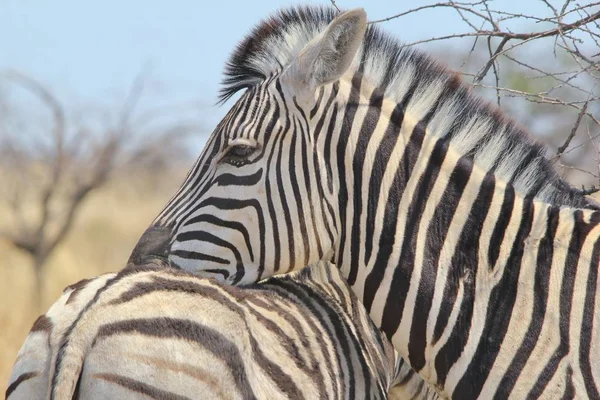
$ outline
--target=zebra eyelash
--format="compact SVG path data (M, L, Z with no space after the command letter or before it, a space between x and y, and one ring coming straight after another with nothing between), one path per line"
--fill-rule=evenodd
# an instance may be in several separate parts
M240 139L235 139L227 145L223 151L218 163L221 164L226 163L238 167L245 165L253 161L250 158L258 152L261 146L254 140Z

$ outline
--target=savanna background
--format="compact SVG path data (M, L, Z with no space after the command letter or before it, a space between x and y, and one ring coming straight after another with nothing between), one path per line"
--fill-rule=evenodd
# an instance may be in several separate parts
M51 305L65 287L81 279L122 268L139 236L177 189L210 132L234 100L219 108L215 104L222 66L235 45L256 22L278 8L297 2L281 1L200 3L180 0L167 3L110 0L103 2L4 0L0 2L0 350L0 392L4 392L17 353L33 321ZM405 1L400 4L377 1L338 0L329 2L308 2L344 8L365 7L369 19L407 43L426 50L463 75L464 80L522 124L548 146L548 156L566 179L599 199L594 186L600 183L599 145L600 125L600 2L560 0L484 0L468 2Z

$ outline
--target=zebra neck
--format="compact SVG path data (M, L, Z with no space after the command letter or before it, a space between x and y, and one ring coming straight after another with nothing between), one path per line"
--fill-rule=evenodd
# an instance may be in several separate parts
M488 217L483 219L481 234L466 225L450 258L440 261L434 274L432 266L424 263L421 272L413 271L411 285L436 280L425 297L410 297L406 301L416 311L403 319L393 338L394 344L402 343L411 364L432 382L444 386L448 393L458 393L495 391L497 384L513 385L517 376L527 369L542 370L545 362L557 368L560 360L569 356L579 359L580 346L583 354L588 354L594 326L600 321L597 303L600 244L600 219L598 213L557 207L525 199L508 200L511 194L503 196L501 204L489 208ZM425 340L418 339L421 332L425 332ZM510 215L501 215L511 207ZM469 235L472 239L470 244L466 241ZM580 368L575 360L573 368ZM527 365L538 362L538 366Z
M574 298L579 315L589 306L593 315L600 242L600 215L597 211L560 208L524 196L492 172L477 167L470 158L455 149L447 139L427 135L427 120L405 115L402 108L379 98L376 92L359 95L356 77L349 86L340 131L332 133L337 140L338 169L347 173L338 176L340 233L335 261L376 324L385 332L401 355L430 382L437 385L455 387L465 375L482 386L494 367L513 358L501 355L524 347L522 363L534 352L549 351L549 344L564 341L565 329L540 329L546 322L558 324ZM583 288L591 303L579 298L578 288ZM541 334L551 338L544 344L536 345ZM533 335L522 329L524 323L532 325ZM493 373L499 376L508 366Z

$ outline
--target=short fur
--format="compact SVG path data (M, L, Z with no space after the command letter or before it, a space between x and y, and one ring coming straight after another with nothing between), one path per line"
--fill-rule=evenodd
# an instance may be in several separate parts
M225 286L173 269L158 269L150 265L126 269L118 274L107 274L68 288L45 316L36 322L17 359L6 395L8 399L47 399L49 386L54 388L53 398L69 400L75 391L77 398L219 398L336 398L379 398L397 382L389 398L437 397L412 370L396 356L390 344L371 323L366 313L334 267L321 265L243 289Z

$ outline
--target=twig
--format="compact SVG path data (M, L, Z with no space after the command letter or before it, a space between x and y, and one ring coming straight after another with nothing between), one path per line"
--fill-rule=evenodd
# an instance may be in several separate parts
M503 49L506 44L511 39L504 37L499 44L496 49L487 62L481 70L476 76L473 83L477 83L481 82L489 70L491 66L495 64L495 61L497 57ZM491 39L490 35L487 39Z
M571 141L574 137L579 127L583 117L586 113L588 105L587 101L581 109L577 117L575 125L572 127L571 131L563 144L557 150L556 156L560 157L568 147Z
M586 188L582 186L582 188L580 191L581 194L586 195L591 195L600 191L600 187L597 187L593 185L588 189L586 189Z

